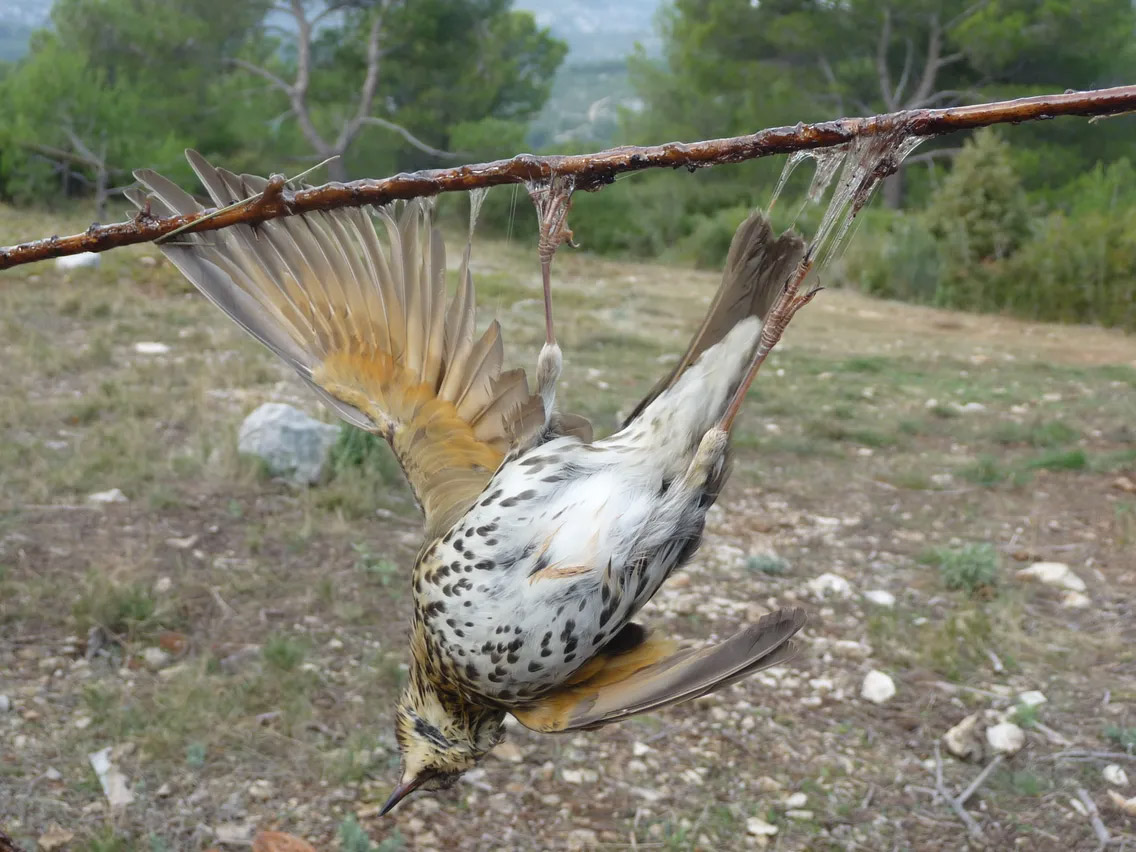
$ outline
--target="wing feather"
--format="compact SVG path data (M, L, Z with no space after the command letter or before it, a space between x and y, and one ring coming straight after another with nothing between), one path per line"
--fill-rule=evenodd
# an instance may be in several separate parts
M588 663L568 685L511 712L526 727L547 733L596 727L708 694L755 672L790 660L798 650L790 638L802 628L806 620L802 609L774 611L720 643L699 648L651 635L631 650L609 656L601 655Z
M253 226L239 225L202 235L190 234L161 246L164 253L208 299L295 369L338 414L350 422L385 436L395 451L426 516L428 536L441 535L478 496L514 441L544 423L540 398L530 394L523 371L502 372L503 341L496 321L474 340L475 301L465 248L455 295L447 301L445 250L440 233L431 225L428 205L411 201L396 217L386 208L374 211L387 236L387 248L379 240L374 222L361 210L345 210L276 219ZM266 179L217 169L195 152L186 152L191 165L218 207L254 196L267 185ZM190 213L203 209L190 195L154 171L139 170L135 175L149 194L133 190L126 195L139 208L150 202L163 213Z

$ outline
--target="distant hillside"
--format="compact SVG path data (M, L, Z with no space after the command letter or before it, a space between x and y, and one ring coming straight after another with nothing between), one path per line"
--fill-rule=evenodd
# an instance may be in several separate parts
M553 34L568 43L570 52L555 81L550 99L533 124L529 143L536 148L573 149L582 146L613 143L618 127L619 108L636 109L638 104L628 80L626 61L638 43L651 55L659 53L661 44L654 25L657 11L667 0L516 0L515 8L532 11L539 25L549 27Z
M549 27L556 36L566 41L571 46L567 64L577 65L622 59L632 52L637 41L651 53L657 53L661 44L654 28L655 15L663 0L555 0L515 0L514 8L532 11L540 25Z

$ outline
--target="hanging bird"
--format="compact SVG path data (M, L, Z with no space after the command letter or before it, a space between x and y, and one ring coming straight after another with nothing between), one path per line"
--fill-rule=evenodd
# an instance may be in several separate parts
M341 209L181 236L161 250L207 298L290 365L346 421L386 438L398 458L425 517L424 540L414 565L410 676L396 707L396 734L402 758L401 777L383 813L416 788L446 788L502 740L505 713L542 733L589 729L707 694L791 657L805 616L799 609L773 612L717 644L695 647L645 629L631 619L698 547L706 515L728 476L729 420L723 415L746 391L765 313L799 264L805 244L791 233L775 238L765 217L756 213L743 222L733 239L721 286L687 352L612 437L593 441L579 418L560 417L529 389L523 370L502 370L502 337L497 321L476 336L474 293L466 245L455 294L447 298L445 248L425 205L415 201L394 212ZM166 216L202 210L189 194L153 171L139 170L131 201ZM266 179L219 170L191 151L190 163L218 207L258 195ZM386 233L386 247L377 237L375 219Z

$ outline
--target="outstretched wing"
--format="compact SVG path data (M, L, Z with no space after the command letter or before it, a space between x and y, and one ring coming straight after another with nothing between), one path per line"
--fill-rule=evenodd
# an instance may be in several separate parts
M798 651L791 639L806 623L803 609L774 611L720 643L699 648L651 635L629 651L595 657L564 687L511 712L525 726L543 733L592 728L698 697L723 688L755 672L790 660Z
M396 219L386 208L375 211L388 237L384 246L369 215L358 208L318 212L199 234L184 234L161 249L199 290L238 324L292 366L347 421L388 439L425 514L428 536L441 534L463 513L483 489L513 442L545 422L540 397L530 394L523 370L502 371L503 343L497 321L475 338L475 304L468 245L462 259L456 293L447 301L445 248L439 232L431 226L427 205L411 201ZM217 169L192 150L186 157L218 207L254 196L266 187L266 179ZM147 192L132 190L127 197L140 208L149 199L157 214L185 214L203 209L190 195L150 169L134 173Z

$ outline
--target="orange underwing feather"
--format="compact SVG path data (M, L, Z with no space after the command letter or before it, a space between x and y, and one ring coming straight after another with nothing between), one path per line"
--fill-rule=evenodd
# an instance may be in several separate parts
M797 651L790 638L804 626L805 616L801 609L775 611L720 643L699 648L652 634L631 650L610 656L600 655L587 662L564 686L525 706L510 711L524 726L542 732L556 732L592 728L691 699L721 689L754 672L789 660Z
M467 246L463 254L456 294L447 301L445 252L440 233L431 225L429 204L414 200L396 217L384 208L375 212L387 236L387 248L379 241L372 219L358 209L318 212L198 235L186 234L161 249L200 290L236 322L289 363L345 420L383 436L391 444L426 516L428 537L440 535L473 503L514 442L544 425L544 412L538 396L530 394L523 370L502 371L503 349L499 326L495 321L475 340L475 303ZM215 168L193 151L186 157L218 207L254 196L268 186L265 179ZM148 192L130 191L127 195L139 208L149 202L160 215L195 213L203 208L179 187L149 169L135 173Z

